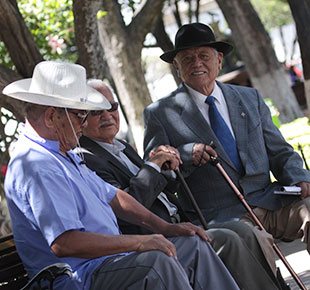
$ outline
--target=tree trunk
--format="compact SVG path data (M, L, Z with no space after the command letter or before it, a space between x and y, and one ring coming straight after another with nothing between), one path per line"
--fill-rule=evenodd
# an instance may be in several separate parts
M0 65L0 108L2 107L6 108L13 113L16 118L19 122L23 121L22 106L21 102L18 101L12 98L2 94L1 93L4 87L9 83L22 78L19 74L7 68ZM3 122L0 122L1 126ZM4 131L4 128L0 129Z
M171 41L169 35L166 33L162 17L162 13L156 22L156 23L152 32L155 38L156 38L157 44L164 52L174 49L174 45ZM174 79L177 84L180 84L181 80L178 75L173 65L170 65L171 74L173 75Z
M286 78L284 69L280 64L277 59L269 37L252 5L249 0L233 0L229 1L221 0L216 0L225 17L232 31L232 35L240 55L245 63L251 79L252 84L258 89L264 98L271 98L278 109L280 113L279 119L283 123L289 122L299 117L303 116L298 104L295 96Z
M284 34L283 31L283 27L281 26L277 29L279 29L279 31L281 42L282 45L285 58L284 62L286 63L287 61L287 55L288 57L287 50L287 46L285 40Z
M108 70L106 61L105 61L103 48L100 44L98 29L97 18L97 13L100 8L100 1L92 0L74 0L73 3L74 23L75 31L75 37L76 43L79 53L79 57L77 62L86 68L88 78L97 78L102 79L106 74L106 70Z
M4 87L8 84L16 80L32 76L33 69L37 63L43 60L38 48L35 43L29 31L24 22L24 20L17 7L16 0L0 0L0 38L4 43L18 72L18 73L5 67L0 64L0 109L3 107L12 112L18 122L24 121L22 103L12 98L6 96L1 93ZM10 142L6 139L4 127L6 123L1 119L0 126L1 135L5 144L7 150L1 153L1 165L6 165L9 158L8 149Z
M18 121L23 121L23 116L21 103L13 99L2 94L1 93L4 87L8 84L19 79L33 76L32 75L33 69L37 63L43 60L38 48L25 24L22 16L19 11L15 0L0 0L0 37L4 43L19 73L17 73L5 67L0 65L0 106L6 108L12 112Z
M182 21L180 15L178 3L179 0L175 0L174 2L175 6L174 4L175 10L173 12L176 22L178 27L181 27L182 25Z
M163 5L164 0L152 1L144 1L142 6L138 10L131 23L126 27L124 23L117 0L102 0L102 10L108 13L98 20L99 34L100 40L105 52L108 64L119 94L124 106L131 127L137 150L141 155L143 152L143 139L144 131L142 119L142 113L145 107L152 102L144 76L141 64L141 52L145 37L155 23Z
M31 77L35 65L39 62L43 60L38 48L34 42L32 36L29 31L25 24L22 16L19 11L15 0L0 0L0 38L4 42L6 47L17 70L23 77Z
M98 28L97 13L100 9L101 5L100 1L96 0L74 0L73 5L75 36L77 46L79 53L79 57L77 62L86 68L87 78L104 79L108 81L118 98L121 109L129 129L130 129L127 113L124 110L124 106L120 97L109 68L103 48L100 42ZM129 132L129 139L132 134L133 133ZM131 138L130 143L134 142Z
M310 15L310 0L298 0L300 1L292 0L288 0L292 14L296 24L296 29L301 53L303 68L305 89L305 93L307 105L307 117L310 118L310 37L309 39L310 31L310 27L309 23Z

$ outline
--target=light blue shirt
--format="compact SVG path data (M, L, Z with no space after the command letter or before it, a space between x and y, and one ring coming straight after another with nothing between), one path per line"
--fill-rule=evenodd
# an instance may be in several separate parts
M66 258L57 258L49 247L57 237L68 230L75 230L113 235L120 235L116 217L108 203L115 197L117 189L104 181L84 165L80 164L80 158L71 151L67 152L69 157L62 155L59 151L59 142L44 139L37 135L27 132L21 125L21 132L8 167L5 183L5 190L11 217L15 242L18 251L30 277L34 276L39 270L48 265L59 262L69 263L73 270L73 279L63 276L56 281L53 289L89 289L92 273L108 256L94 259Z

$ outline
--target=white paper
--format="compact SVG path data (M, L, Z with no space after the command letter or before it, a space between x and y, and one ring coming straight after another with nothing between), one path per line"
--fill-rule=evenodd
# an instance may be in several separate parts
M274 194L293 195L300 195L301 193L301 188L297 186L283 186L280 191L274 191Z

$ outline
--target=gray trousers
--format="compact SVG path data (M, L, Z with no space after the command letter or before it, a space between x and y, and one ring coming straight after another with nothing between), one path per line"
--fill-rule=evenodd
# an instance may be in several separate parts
M172 257L169 257L161 251L151 251L140 253L135 253L121 258L117 257L112 257L104 261L98 269L94 273L92 279L91 290L155 290L187 290L191 289L204 290L237 290L239 288L223 264L209 244L201 240L197 235L193 237L177 237L168 239L175 245L177 250L178 260Z
M254 232L250 226L242 222L236 222L238 221L215 225L215 228L207 230L207 233L212 240L211 244L230 272L240 288L244 290L260 290L264 289L273 290L279 289L278 282L271 268L266 259Z

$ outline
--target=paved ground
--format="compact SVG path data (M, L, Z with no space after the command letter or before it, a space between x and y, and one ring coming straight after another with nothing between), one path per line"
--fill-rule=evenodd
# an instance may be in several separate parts
M278 245L282 253L286 258L289 263L293 269L298 275L298 276L304 284L307 289L310 289L310 257L308 253L305 248L306 248L304 244L299 241L295 241L290 243L286 243L280 242ZM281 273L285 280L289 285L292 290L299 290L300 288L295 281L291 276L289 272L280 259L276 261L278 267L280 267Z

